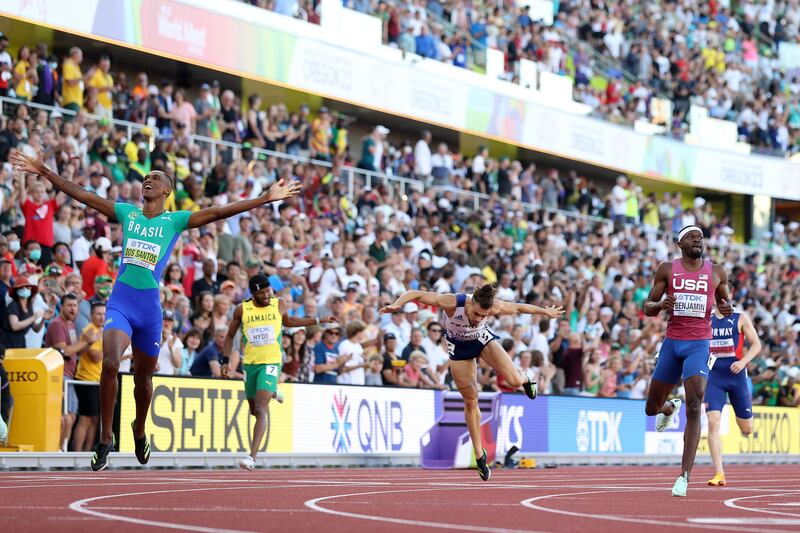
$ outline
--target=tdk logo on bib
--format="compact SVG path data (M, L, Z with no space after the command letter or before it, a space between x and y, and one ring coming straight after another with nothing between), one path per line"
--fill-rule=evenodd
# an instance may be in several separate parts
M622 452L622 446L619 431L623 413L619 411L606 411L580 410L576 427L576 444L579 452Z

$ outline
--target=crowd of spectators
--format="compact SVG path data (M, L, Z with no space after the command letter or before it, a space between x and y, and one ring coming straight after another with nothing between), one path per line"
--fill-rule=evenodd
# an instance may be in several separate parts
M222 349L233 307L248 296L247 279L259 271L268 274L274 293L287 301L291 315L337 317L337 325L288 329L283 337L285 359L281 381L433 388L452 387L439 311L409 303L399 312L381 317L376 311L409 289L470 292L483 283L497 283L499 299L565 306L567 314L560 322L527 316L506 317L491 324L517 366L534 370L542 393L644 398L666 323L641 313L656 264L675 255L669 232L691 222L705 227L713 258L724 264L731 278L735 303L752 316L765 350L748 368L757 404L800 405L800 223L777 220L758 254L727 246L733 236L729 221L699 196L686 203L678 194L656 198L621 176L610 191L599 190L579 174L493 157L485 147L469 158L434 143L427 131L416 141L394 147L386 142L387 128L378 125L363 140L360 155L350 153L345 120L323 107L313 115L307 105L291 113L280 103L258 113L258 96L247 99L253 112L240 112L237 95L212 81L201 86L194 101L166 80L153 87L141 72L133 85L110 73L107 57L83 74L81 50L70 49L57 85L40 84L32 100L47 98L78 115L6 104L0 127L0 326L4 348L55 346L64 353L66 378L97 382L101 365L103 312L120 264L120 225L52 190L50 183L14 173L7 161L9 149L52 154L49 160L61 174L104 197L141 206L141 178L152 169L162 169L179 184L167 207L192 210L258 195L279 176L304 182L300 198L264 207L183 235L167 267L161 287L164 326L158 373L223 378L226 361ZM72 434L72 449L85 449L96 430L97 404L81 386L70 392L63 439ZM384 170L444 187L421 187L401 193L389 182L347 184L348 162L370 170ZM313 156L317 162L286 163L274 156L258 158L253 146L263 146L300 156ZM241 150L217 150L214 160L209 144L190 138L193 133L244 143ZM476 210L456 193L457 188L482 190L491 196ZM482 368L478 379L485 390L509 390L490 369ZM126 139L126 128L116 127L107 117L123 118L148 125ZM109 93L111 108L101 111L100 93ZM30 60L46 74L53 65ZM570 212L597 215L604 218L573 217ZM521 200L543 209L526 210Z
M483 68L487 47L504 52L505 79L518 84L520 59L535 61L538 69L571 77L574 81L574 98L594 108L594 114L612 121L631 124L639 119L651 120L650 98L665 97L673 100L673 117L668 126L671 135L681 138L688 127L690 104L706 106L711 117L737 122L739 139L767 153L795 153L800 147L800 72L783 70L777 54L780 42L794 43L800 26L800 6L796 0L746 0L738 3L677 0L644 3L631 0L566 0L557 2L552 26L545 25L527 6L513 3L454 0L345 0L344 6L382 18L384 42L415 54L463 68ZM315 5L305 1L301 9L296 2L263 2L250 2L292 16L314 11Z

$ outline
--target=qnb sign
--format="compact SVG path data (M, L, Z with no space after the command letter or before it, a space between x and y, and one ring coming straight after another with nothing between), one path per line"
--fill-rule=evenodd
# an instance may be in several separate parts
M770 412L756 411L753 415L754 432L747 437L741 436L739 447L741 453L782 454L792 453L792 445L798 429L793 427L789 415L785 412Z
M579 452L603 452L610 453L623 451L619 431L623 415L622 411L610 411L580 410L576 427L576 444Z
M8 376L9 382L23 383L24 382L36 382L39 378L38 372L34 371L9 371Z
M402 426L403 418L403 410L400 401L370 401L362 399L358 407L356 415L356 431L360 447L363 452L398 451L402 449L404 434Z

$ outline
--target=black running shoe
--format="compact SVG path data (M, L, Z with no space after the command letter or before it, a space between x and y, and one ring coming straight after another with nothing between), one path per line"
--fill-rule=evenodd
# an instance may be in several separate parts
M138 461L143 465L147 464L149 462L150 454L150 447L149 442L146 436L137 439L134 434L135 453ZM135 421L134 419L131 423L131 428L134 432Z
M101 471L107 468L108 464L108 453L114 449L114 440L112 435L112 440L111 444L98 443L97 448L91 462L91 467L93 471Z
M529 380L523 384L523 389L528 398L532 400L536 399L538 389L537 382L533 381Z
M491 471L487 463L487 453L485 449L483 449L483 453L481 457L477 458L477 470L480 478L484 481L488 481L491 475Z

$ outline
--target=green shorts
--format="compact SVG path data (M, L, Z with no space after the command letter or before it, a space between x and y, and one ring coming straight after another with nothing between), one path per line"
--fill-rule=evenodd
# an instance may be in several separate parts
M281 372L282 364L243 364L245 388L246 397L249 399L255 398L257 390L265 390L273 394L277 391L278 382Z

